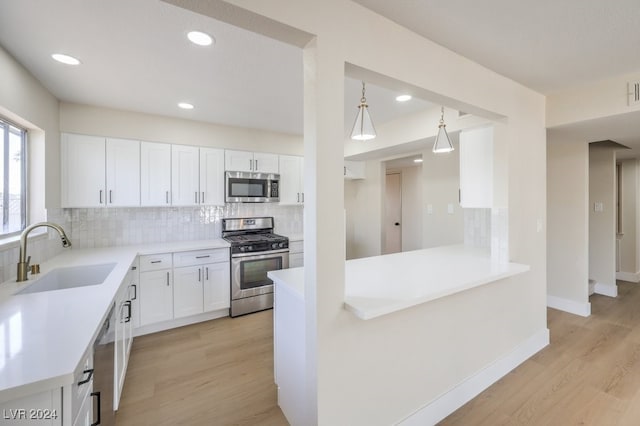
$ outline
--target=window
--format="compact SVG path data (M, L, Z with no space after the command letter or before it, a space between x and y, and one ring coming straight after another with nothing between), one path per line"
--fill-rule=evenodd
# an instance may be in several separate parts
M2 177L2 187L0 187L0 209L2 213L2 227L0 231L0 235L16 234L22 231L26 225L26 157L25 153L26 139L26 130L0 118L0 141L2 141L2 150L0 150L0 177Z

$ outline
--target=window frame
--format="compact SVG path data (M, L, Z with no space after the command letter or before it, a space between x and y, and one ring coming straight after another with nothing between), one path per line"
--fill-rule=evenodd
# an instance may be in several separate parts
M28 135L28 129L10 120L3 116L0 116L0 126L4 127L4 140L1 140L2 144L4 164L3 163L4 170L1 187L3 196L2 221L2 227L0 227L0 239L16 236L21 234L27 225L28 215L27 207L28 193L27 181L28 173L27 169L28 165L27 159ZM9 232L4 232L6 224L8 224L10 215L9 190L9 139L12 134L21 137L20 144L21 157L20 158L20 178L21 182L20 205L21 214L20 221L20 229Z

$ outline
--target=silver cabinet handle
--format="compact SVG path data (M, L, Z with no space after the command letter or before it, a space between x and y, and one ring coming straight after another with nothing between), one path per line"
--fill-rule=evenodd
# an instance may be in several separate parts
M197 259L209 258L211 256L209 255L202 255L200 256L196 256L196 260Z
M300 193L302 194L302 203L304 203L304 192Z
M169 204L169 191L166 191L166 204Z
M206 267L206 279L208 282L209 278L209 269L210 268Z
M102 204L103 202L103 190L99 190L99 203Z
M198 193L196 190L195 195L195 203L198 204Z
M300 193L297 193L297 202L300 202Z
M255 164L255 171L258 171L258 160L256 160L258 159L254 160Z
M111 204L113 203L112 198L112 190L109 190L109 203Z
M202 269L200 267L198 270L198 281L201 282Z
M344 166L344 174L346 177L346 166Z
M170 284L170 274L168 271L166 274L166 282L167 284L165 285L169 286Z
M155 264L160 263L163 261L161 260L153 260L155 261L150 261L150 263Z
M253 170L253 161L252 159L248 160L250 161L250 170Z
M204 204L205 202L205 194L204 190L201 194L201 203Z

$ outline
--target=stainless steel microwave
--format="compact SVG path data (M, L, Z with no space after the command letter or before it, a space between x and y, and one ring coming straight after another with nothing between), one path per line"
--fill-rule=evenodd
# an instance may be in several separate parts
M225 202L229 203L248 202L279 202L279 182L280 178L279 174L247 172L227 171L225 174Z

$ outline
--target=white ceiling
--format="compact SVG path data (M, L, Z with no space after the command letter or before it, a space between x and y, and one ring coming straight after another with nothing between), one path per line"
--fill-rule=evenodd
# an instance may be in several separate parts
M302 53L300 49L157 0L2 0L0 18L0 44L28 69L60 100L231 125L302 134ZM407 0L391 2L383 0L353 0L436 42L525 85L544 93L640 69L640 55L634 54L640 44L640 0L585 0L539 1L487 0L476 2L465 0ZM405 114L432 107L428 101L415 99L405 105L394 102L395 92L368 83L367 97L372 118L377 125ZM572 131L602 135L588 140L609 139L640 148L640 133L632 120L622 131L616 120L605 119L573 126ZM360 82L346 78L345 83L345 134L352 124L360 95ZM202 30L216 37L215 47L208 48L191 45L184 36L190 29ZM61 52L77 56L83 63L77 67L64 66L51 60L50 53ZM176 103L186 101L196 105L193 111L178 110Z
M201 121L298 134L302 134L303 74L301 49L156 0L59 0L53 1L31 0L3 0L0 16L0 44L28 69L58 98L64 101L185 118ZM376 123L381 123L405 114L433 106L427 102L416 100L403 104L395 103L395 92L369 85L367 95L370 111ZM345 83L345 127L352 125L361 94L361 82L348 79ZM214 47L202 47L191 44L186 38L186 33L194 29L210 33L216 40ZM49 55L56 52L69 54L80 59L82 64L76 68L54 62ZM192 111L179 110L176 105L183 100L196 106Z

